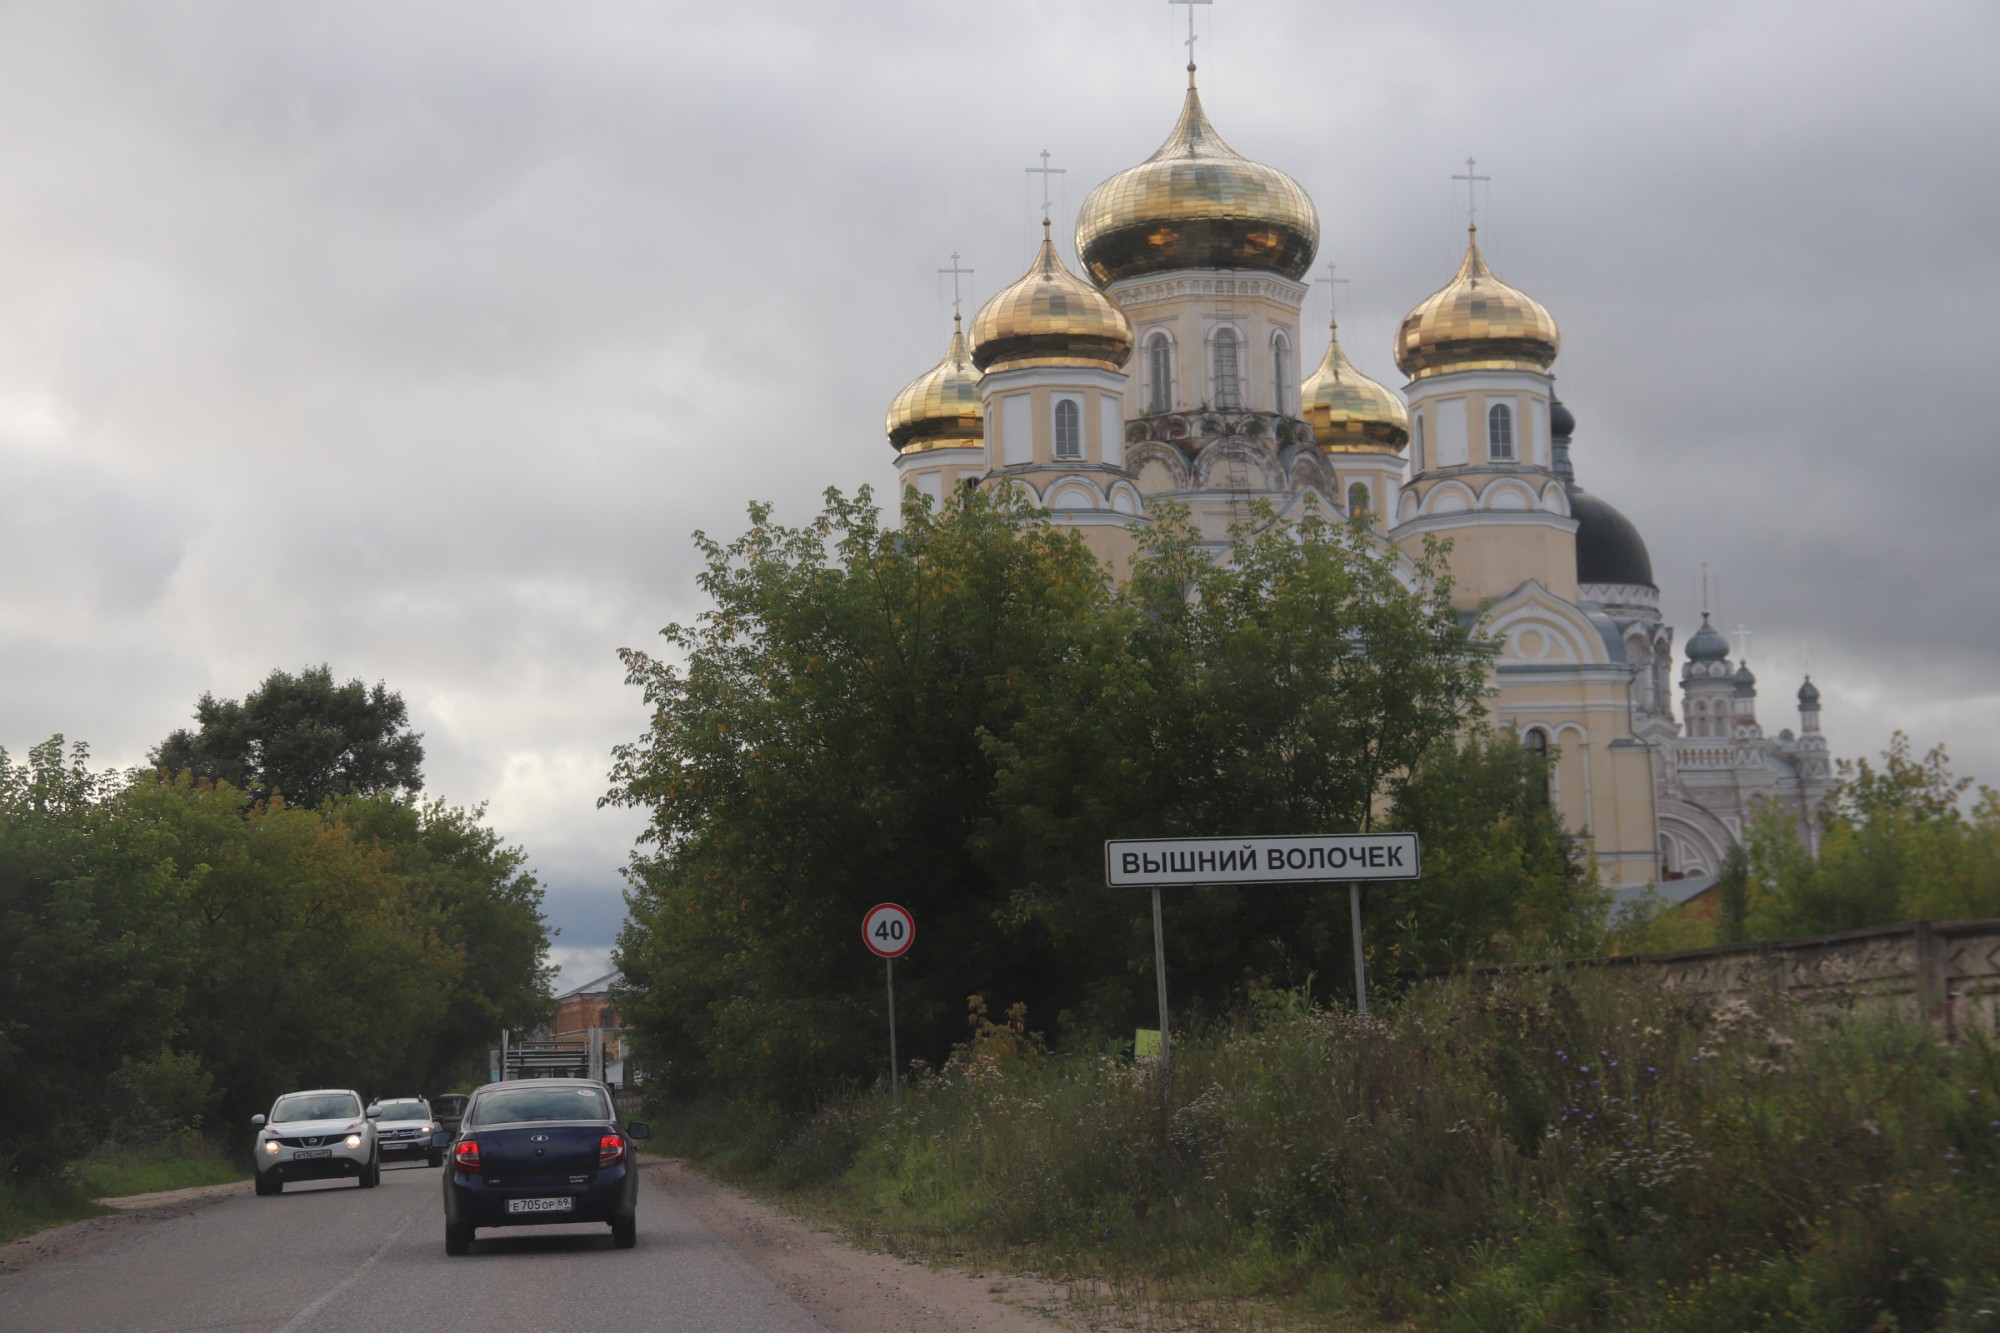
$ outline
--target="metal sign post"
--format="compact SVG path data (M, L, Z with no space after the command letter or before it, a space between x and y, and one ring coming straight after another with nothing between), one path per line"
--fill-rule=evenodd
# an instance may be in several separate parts
M1368 1012L1361 918L1361 885L1367 881L1420 879L1420 847L1415 833L1369 833L1347 835L1106 840L1105 847L1105 881L1108 887L1146 887L1152 889L1156 969L1164 1069L1171 1074L1171 1062L1161 889L1174 886L1349 883L1358 1010Z
M908 910L894 903L881 903L870 909L864 916L862 931L865 946L885 960L892 1085L892 1106L900 1107L900 1078L897 1046L893 978L893 960L908 950L914 938L914 921Z

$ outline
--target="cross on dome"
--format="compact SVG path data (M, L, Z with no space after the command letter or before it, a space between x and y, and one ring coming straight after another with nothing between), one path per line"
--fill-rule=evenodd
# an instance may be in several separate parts
M975 270L958 266L961 256L957 251L951 255L952 267L937 269L938 274L950 273L953 277L954 303L954 317L956 321L961 316L961 300L959 284L959 275L971 275Z
M1324 284L1329 286L1329 322L1331 327L1337 327L1337 288L1341 285L1348 285L1350 280L1335 276L1337 265L1330 260L1326 265L1328 277L1314 279L1315 285Z
M1190 76L1190 86L1192 86L1196 64L1194 56L1194 45L1198 38L1195 32L1194 17L1194 6L1212 4L1214 0L1167 0L1170 5L1187 5L1188 23L1188 35L1184 43L1188 51L1187 70Z
M1050 195L1051 177L1058 174L1066 174L1066 169L1049 167L1048 163L1051 155L1045 147L1039 154L1043 164L1039 167L1030 167L1023 169L1030 174L1039 174L1043 176L1044 182L1043 219L1046 227L1052 215L1052 203Z
M1463 175L1454 174L1451 179L1468 181L1468 219L1469 229L1476 231L1476 184L1483 181L1490 183L1491 176L1476 174L1476 159L1468 155L1466 161L1467 173Z

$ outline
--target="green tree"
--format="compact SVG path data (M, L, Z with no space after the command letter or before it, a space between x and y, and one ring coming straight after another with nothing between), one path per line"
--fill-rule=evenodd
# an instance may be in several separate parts
M712 610L662 632L673 661L626 649L628 680L642 688L653 719L644 738L615 752L610 801L646 808L650 823L631 868L630 919L620 938L618 962L630 988L620 1005L651 1059L670 1062L683 1087L709 1078L792 1099L881 1067L885 1020L881 965L862 950L858 923L870 904L892 898L914 911L921 943L897 968L899 1020L913 1052L938 1055L961 1033L969 980L1017 995L1033 994L1052 960L1004 920L1005 889L982 854L981 837L993 819L993 768L983 738L1011 732L1034 699L1062 687L1109 599L1103 571L1072 535L1029 522L1018 498L970 495L937 511L910 506L899 530L885 529L866 491L852 500L830 490L820 517L801 528L784 527L753 505L750 530L726 546L697 533Z
M180 884L167 865L163 839L116 827L115 804L124 776L90 771L87 748L57 736L30 750L26 764L16 764L0 749L0 1173L39 1174L58 1169L93 1137L112 1129L113 1086L122 1068L157 1057L176 1032L176 1013L192 967L179 909Z
M623 1012L683 1088L711 1080L740 1092L796 1101L881 1067L881 971L854 936L864 909L886 898L912 908L918 944L896 969L905 1051L935 1060L964 1034L965 996L980 992L1074 1035L1117 1029L1144 1015L1151 996L1150 916L1143 896L1104 889L1101 846L1106 836L1359 830L1411 788L1419 764L1477 722L1490 647L1463 628L1434 550L1413 569L1357 532L1317 518L1279 524L1266 511L1218 562L1185 520L1157 523L1122 591L1079 543L1004 492L905 507L901 529L885 530L869 500L831 493L817 521L786 529L755 505L749 532L728 546L698 535L713 610L664 632L673 661L627 650L628 678L644 690L652 721L643 738L616 751L609 800L648 809L652 822L631 867L630 917L619 941ZM1169 930L1176 994L1214 1007L1260 976L1331 969L1347 948L1345 896L1324 891L1215 889L1174 894ZM1538 844L1516 832L1516 856L1566 854L1558 830ZM1510 779L1509 800L1527 801L1517 760Z
M336 685L329 666L322 664L293 674L276 669L240 702L204 693L196 707L197 730L176 729L151 754L152 763L170 777L185 771L200 779L227 783L259 801L281 792L289 806L316 806L327 798L351 792L421 791L422 737L409 729L404 699L380 682L371 687L356 679Z

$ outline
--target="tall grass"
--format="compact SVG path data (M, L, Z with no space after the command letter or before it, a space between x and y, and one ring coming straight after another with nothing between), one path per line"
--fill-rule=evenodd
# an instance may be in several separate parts
M1300 1316L1361 1316L1454 1330L1635 1328L1664 1330L2000 1328L2000 1052L1983 1038L1946 1046L1923 1025L1853 1011L1802 1013L1778 1000L1674 1001L1642 979L1589 972L1429 985L1376 1018L1314 1008L1295 996L1267 995L1215 1030L1178 1042L1171 1087L1155 1065L1107 1055L1046 1055L1029 1041L980 1039L906 1091L900 1112L878 1091L837 1099L803 1122L735 1120L705 1146L918 1248L996 1253L1045 1272L1201 1301L1276 1303Z
M48 1176L31 1179L0 1177L0 1244L50 1227L99 1216L111 1211L94 1200L248 1179L250 1169L211 1141L192 1133L143 1144L108 1145Z

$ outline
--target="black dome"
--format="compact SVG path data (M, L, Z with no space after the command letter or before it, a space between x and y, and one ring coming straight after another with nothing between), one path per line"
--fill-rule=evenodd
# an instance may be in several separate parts
M1636 527L1610 504L1572 485L1567 489L1572 515L1579 523L1576 535L1578 581L1583 584L1637 585L1655 588L1648 550Z
M1575 419L1573 413L1560 399L1551 399L1550 419L1551 433L1554 438L1568 439L1574 435Z

